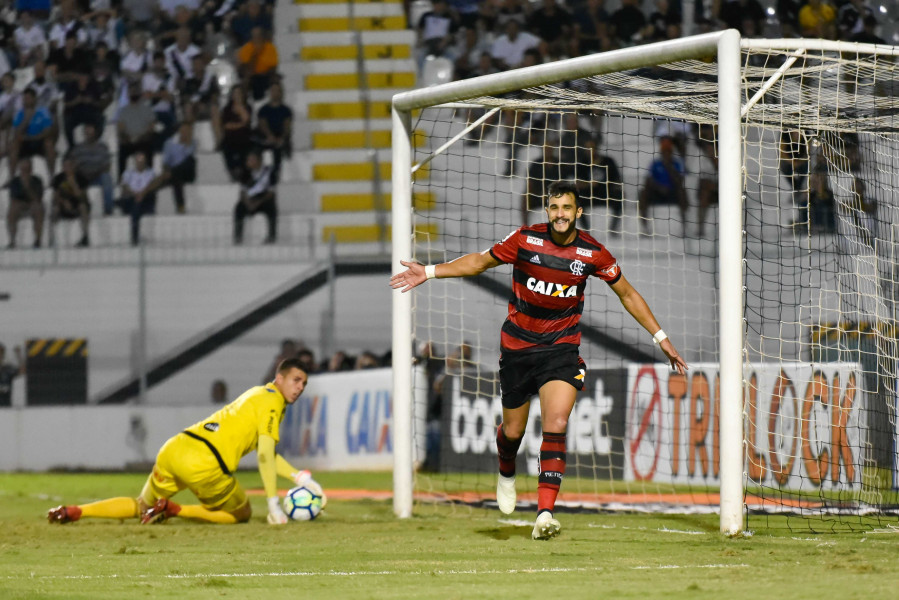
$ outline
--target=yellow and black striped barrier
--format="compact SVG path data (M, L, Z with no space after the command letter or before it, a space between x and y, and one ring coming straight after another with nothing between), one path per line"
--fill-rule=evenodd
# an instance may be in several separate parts
M44 338L27 340L26 345L26 361L27 403L32 405L85 404L87 400L87 369L88 343L85 338Z

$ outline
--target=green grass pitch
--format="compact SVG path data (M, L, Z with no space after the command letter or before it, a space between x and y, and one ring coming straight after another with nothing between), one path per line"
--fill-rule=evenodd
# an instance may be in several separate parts
M331 500L325 513L316 521L273 528L265 523L264 498L253 496L254 517L249 524L229 526L200 525L175 519L158 527L101 520L87 520L63 526L47 524L45 510L59 503L79 503L112 496L137 494L145 474L49 474L0 474L0 598L98 599L103 598L288 598L407 599L686 598L692 599L791 598L871 599L896 597L899 578L899 531L889 527L862 533L796 534L782 527L752 532L751 536L728 540L718 533L717 516L561 514L562 536L544 543L530 540L532 514L519 512L507 519L496 510L428 505L409 520L395 520L389 500ZM326 488L390 489L389 474L315 474ZM239 476L247 488L259 487L258 474L242 472Z

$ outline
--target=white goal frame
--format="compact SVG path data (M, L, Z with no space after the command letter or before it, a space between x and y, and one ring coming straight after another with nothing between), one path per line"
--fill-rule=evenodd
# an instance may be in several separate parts
M743 326L742 169L741 100L741 37L735 29L570 59L397 94L392 103L392 266L395 273L401 269L400 261L411 258L413 237L412 211L411 114L413 110L585 77L691 59L717 58L718 69L719 249L719 342L721 410L720 421L720 531L729 535L740 533L743 525ZM413 503L412 296L395 291L392 305L394 512L399 519L411 517ZM760 47L793 47L809 41L808 48L819 48L818 40L778 40L780 46L760 40ZM755 46L755 40L743 40L742 44Z

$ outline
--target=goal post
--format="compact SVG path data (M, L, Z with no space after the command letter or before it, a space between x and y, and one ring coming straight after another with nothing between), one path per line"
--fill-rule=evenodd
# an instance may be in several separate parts
M608 247L692 368L685 376L670 372L661 353L601 282L591 282L583 297L580 351L588 370L568 425L567 468L558 509L719 512L721 533L736 535L757 518L776 528L867 528L899 516L899 174L899 47L805 39L756 41L729 30L542 64L403 93L393 97L392 254L394 273L410 258L431 265L487 248L522 225L545 222L544 204L548 182L566 178L577 184L585 211L577 226ZM500 326L512 295L508 265L468 278L433 280L409 293L393 293L394 511L403 519L435 502L449 502L455 511L493 505L496 473L495 427L501 415L498 367ZM539 403L533 402L517 465L520 509L534 504L541 431ZM524 294L553 293L535 278ZM532 263L546 257L536 248Z
M715 58L719 59L719 134L722 138L720 162L722 171L732 173L718 189L722 218L722 263L721 274L728 273L721 281L721 306L741 306L742 291L740 233L741 229L740 172L742 166L740 132L740 35L735 29L664 42L570 59L397 94L393 99L392 176L392 259L395 272L400 269L399 260L412 257L411 140L411 112L417 109L611 72L644 67L678 60ZM721 388L723 397L731 400L722 403L721 434L722 445L721 512L721 531L732 535L742 528L742 377L741 362L742 338L741 311L721 308L721 349L731 346L731 351L722 354ZM393 317L394 449L395 453L394 512L400 518L411 516L413 503L412 482L413 463L411 367L413 363L411 301L408 295L395 292L393 296Z

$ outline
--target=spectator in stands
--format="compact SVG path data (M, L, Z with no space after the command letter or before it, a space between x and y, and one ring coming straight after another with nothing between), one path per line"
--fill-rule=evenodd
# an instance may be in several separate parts
M272 152L273 160L273 176L276 184L280 179L282 155L289 160L292 154L293 111L283 103L283 85L279 82L274 82L269 89L269 102L262 106L257 113L257 130L258 140L261 147Z
M829 159L824 155L833 153L826 144L819 144L814 156L814 162L809 177L809 204L811 212L811 224L814 232L821 233L833 233L836 229L835 199L829 183L828 165Z
M52 79L57 83L59 91L63 94L73 86L79 72L87 71L89 65L87 52L78 46L77 34L73 32L68 32L62 46L52 51L47 62L51 70Z
M325 362L320 365L319 371L324 372L331 372L329 373L353 370L355 361L343 350L338 350Z
M782 37L787 38L797 37L799 29L799 18L800 4L798 0L777 0L776 9L776 14L781 25L781 33Z
M700 138L698 142L701 153L699 164L698 216L699 225L698 232L698 237L703 238L707 212L710 206L718 204L718 162L714 140Z
M432 10L427 12L422 15L417 25L418 39L419 69L427 56L443 57L455 61L456 35L460 27L460 20L458 14L450 8L446 0L435 0Z
M158 7L156 2L144 0L122 0L121 3L123 11L123 15L126 25L126 29L130 31L141 30L154 30L157 17L157 13Z
M19 157L31 157L37 155L43 156L46 160L48 174L52 175L55 171L56 152L55 145L58 134L58 129L48 109L37 105L37 94L33 88L29 87L22 92L22 108L17 111L12 123L13 129L9 151L10 165L19 165ZM31 166L30 160L28 165L29 171Z
M53 191L50 222L50 244L55 246L55 227L60 220L69 220L78 219L81 226L82 236L76 247L89 247L89 242L90 205L87 193L88 181L77 170L75 161L72 157L68 156L63 159L62 171L53 178L52 183Z
M480 4L479 0L448 0L450 11L456 14L458 18L458 23L461 28L475 28L479 16Z
M608 38L607 24L610 16L603 6L605 0L587 0L576 5L572 14L573 36L579 39L581 50L586 53L605 51L609 49L603 42L607 42Z
M659 140L659 156L650 164L649 169L639 196L638 205L639 214L642 219L641 224L645 233L649 231L649 209L650 205L667 204L673 204L678 206L682 222L686 227L686 218L687 202L684 181L685 170L682 160L676 156L674 142L671 137L665 136Z
M194 76L194 57L200 54L200 49L191 42L191 35L190 30L186 27L182 26L177 30L174 43L165 49L166 66L180 89L184 82Z
M519 67L524 59L526 51L536 49L541 40L527 31L521 31L521 27L516 19L510 19L506 24L505 34L496 39L491 49L491 55L500 71Z
M267 370L262 380L263 385L272 381L277 373L277 367L283 360L295 358L298 352L303 346L296 340L290 338L286 338L281 341L280 350Z
M242 46L251 40L253 28L260 27L265 32L265 36L269 37L273 29L271 17L262 10L262 3L258 0L249 0L240 6L239 13L231 21L231 31L236 44Z
M128 46L120 61L119 72L122 79L122 93L119 100L120 107L127 103L128 99L129 87L134 84L140 84L143 75L152 65L152 53L147 49L148 35L142 31L132 31L128 38Z
M609 34L612 40L623 46L628 46L633 45L638 35L646 25L646 17L638 5L638 0L621 0L621 7L610 16L609 23Z
M252 140L252 110L247 100L244 88L240 85L234 85L231 90L228 102L220 112L220 123L218 130L222 133L219 143L227 169L233 181L240 181L244 179L243 174L246 166L247 156Z
M313 374L318 372L314 354L309 348L302 348L297 353L297 359L299 360L307 374Z
M373 353L369 351L363 351L357 358L355 364L355 370L360 370L376 368L380 367L380 362L377 356Z
M529 31L546 42L552 44L561 39L566 39L571 35L573 23L571 14L554 0L542 0L542 6L532 11L527 26Z
M269 244L275 243L277 236L277 203L274 180L271 167L262 164L260 153L256 150L251 150L246 157L246 174L242 181L239 198L234 210L234 243L238 245L243 243L244 221L246 217L261 213L265 214L268 224L268 233L264 243Z
M149 161L152 154L139 150L134 152L133 167L123 173L120 180L121 194L118 203L124 213L131 216L131 246L137 246L140 242L140 220L144 215L155 214L157 175Z
M806 185L809 171L809 158L808 149L805 138L798 130L783 130L781 134L779 147L780 161L779 170L784 177L790 188L791 208L798 210L798 216L789 224L793 227L808 227L808 189Z
M878 23L876 18L872 15L864 16L863 25L863 30L859 33L853 35L849 40L853 42L875 44L887 44L886 40L876 34L876 30Z
M171 19L167 18L163 19L160 26L155 32L155 49L163 49L168 47L176 42L177 34L178 30L182 28L188 30L191 39L203 40L205 34L204 29L204 24L199 21L196 17L196 11L192 11L185 6L179 5L175 10L174 17Z
M15 90L15 75L11 72L6 72L0 78L0 158L6 156L9 151L12 121L21 103L21 94Z
M116 54L115 61L118 62L117 50L121 39L119 31L119 21L112 12L105 10L101 10L92 13L91 20L86 24L88 36L87 47L95 50L98 44L103 43L106 47Z
M647 42L661 41L674 38L679 37L680 25L682 21L682 17L680 13L672 9L668 0L656 0L656 9L649 17L647 24L642 33L642 39Z
M177 128L175 105L177 90L175 78L167 68L164 52L154 52L152 66L142 77L141 85L143 96L154 112L157 121L161 126L161 130L158 134L158 139L165 140L172 136Z
M46 57L47 45L47 40L43 29L35 23L33 15L30 11L21 11L19 18L20 25L14 31L16 58L15 64L20 68L33 65L36 61Z
M849 0L840 6L837 15L837 20L840 40L849 41L854 36L864 31L864 19L869 16L874 17L874 13L870 6L866 4L865 0Z
M58 19L50 29L48 37L51 52L64 46L67 35L71 33L75 35L76 39L76 45L81 46L87 43L88 39L88 33L86 28L79 18L77 7L73 0L61 0L59 7L59 12Z
M152 160L156 143L155 126L157 119L156 113L142 98L141 83L135 83L128 86L129 96L129 103L119 110L117 125L118 141L118 173L120 177L125 170L128 158L134 153L139 152L145 153Z
M516 20L521 28L525 27L527 23L530 9L529 3L525 0L502 0L502 3L497 12L495 31L500 32L506 32L506 23L511 20Z
M468 78L474 76L474 72L479 69L479 63L482 55L487 54L489 60L489 53L492 43L486 35L481 35L481 31L477 28L467 28L462 30L462 35L459 37L460 41L454 54L458 57L456 60L454 70L454 77L458 80Z
M210 398L213 404L227 404L230 400L228 396L227 386L224 380L218 379L212 382L210 393ZM270 380L265 383L268 383L272 380Z
M265 95L277 71L279 60L277 49L272 42L268 40L263 29L259 27L254 27L251 34L251 39L238 50L237 59L240 76L251 92L254 100L261 100Z
M21 347L17 346L14 350L16 361L15 365L5 362L6 352L6 346L0 343L0 407L8 407L12 406L12 384L15 377L25 374L26 365L23 352Z
M101 131L105 126L105 116L103 112L106 106L104 100L108 103L109 98L104 99L99 83L94 80L89 72L79 71L73 85L66 90L64 96L64 133L70 150L74 145L74 133L76 128L87 123L92 123Z
M748 19L755 22L755 31L760 32L766 18L766 13L758 0L730 0L722 4L719 17L726 27L737 29L743 34L745 33L744 21Z
M46 63L42 59L35 62L33 69L33 79L28 83L27 88L35 90L36 96L36 100L39 107L47 108L53 117L57 114L58 103L60 98L60 91L52 77L48 77Z
M179 92L183 118L190 121L212 120L216 134L216 139L221 140L222 135L219 102L220 90L217 78L208 65L208 57L202 52L193 57L193 64L192 75L182 82Z
M163 170L160 185L172 185L173 193L177 214L186 214L184 191L185 184L192 183L196 180L196 159L197 145L193 137L193 123L188 121L183 121L179 126L177 135L170 138L165 142L162 154Z
M103 202L103 211L105 216L111 215L114 207L114 190L112 178L110 173L111 161L111 156L108 146L99 139L99 129L95 123L88 122L83 125L84 142L75 146L68 154L74 161L78 173L83 176L88 186L98 185L102 188Z
M34 235L33 248L40 248L42 236L45 211L43 200L44 185L41 179L33 174L31 158L26 156L19 159L16 164L18 168L18 175L11 180L9 186L9 199L7 217L8 245L9 249L15 248L17 235L18 221L29 216L33 221Z
M799 17L800 31L803 37L808 37L830 39L834 39L837 33L836 18L836 11L832 5L822 0L810 0L802 7L799 12Z

